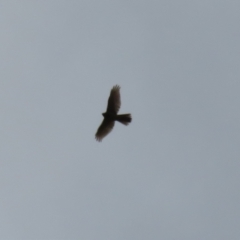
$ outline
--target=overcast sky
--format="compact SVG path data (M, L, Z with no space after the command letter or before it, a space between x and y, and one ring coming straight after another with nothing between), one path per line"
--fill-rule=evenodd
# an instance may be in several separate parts
M0 240L7 240L147 240L240 240L240 234L240 71L240 0L235 0L190 0L120 0L95 0L70 1L54 0L45 1L29 0L3 0L0 4L0 223ZM94 135L102 120L101 113L105 111L110 89L116 84L121 85L122 106L119 113L131 113L134 119L128 127L116 122L114 130L100 143L95 140Z

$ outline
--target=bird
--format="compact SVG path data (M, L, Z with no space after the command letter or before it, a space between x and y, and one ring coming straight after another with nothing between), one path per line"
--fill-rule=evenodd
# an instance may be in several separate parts
M102 113L102 114L104 118L95 135L96 140L100 142L101 142L103 138L109 134L112 130L116 121L117 121L125 125L127 125L132 121L132 117L131 114L117 114L120 108L121 104L120 91L120 86L118 85L114 85L110 92L110 95L108 99L107 109L106 112Z

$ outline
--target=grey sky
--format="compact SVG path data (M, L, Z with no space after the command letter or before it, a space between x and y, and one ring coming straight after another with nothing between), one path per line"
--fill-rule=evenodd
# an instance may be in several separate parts
M166 0L158 1L90 1L62 1L58 0L42 1L7 1L0 3L0 107L1 111L0 133L0 239L7 240L59 239L110 240L160 240L240 240L240 146L240 115L239 111L240 97L240 1L215 1L211 0L193 1ZM94 135L102 119L101 113L105 111L110 90L115 83L121 86L122 105L119 113L132 113L133 121L128 127L116 123L114 130L100 143L95 141Z

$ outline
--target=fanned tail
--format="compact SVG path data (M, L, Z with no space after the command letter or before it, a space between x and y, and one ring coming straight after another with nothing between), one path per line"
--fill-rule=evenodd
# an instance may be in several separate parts
M125 125L128 125L132 120L131 114L121 114L116 116L116 120Z

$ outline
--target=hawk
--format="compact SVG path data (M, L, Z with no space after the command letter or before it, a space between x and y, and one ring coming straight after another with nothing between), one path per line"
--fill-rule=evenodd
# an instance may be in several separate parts
M121 105L120 92L120 86L116 85L112 89L109 96L107 108L106 112L102 114L104 118L95 135L95 137L97 141L101 141L105 136L111 132L114 126L115 122L116 121L117 121L125 125L128 125L131 121L132 119L131 114L121 114L119 115L117 114L119 110Z

